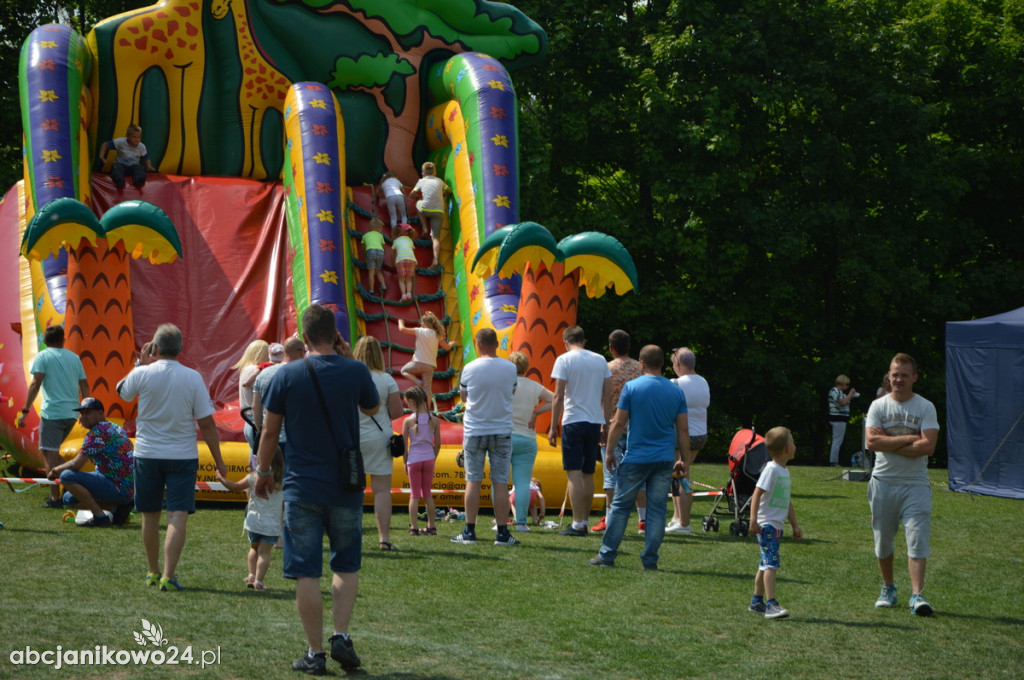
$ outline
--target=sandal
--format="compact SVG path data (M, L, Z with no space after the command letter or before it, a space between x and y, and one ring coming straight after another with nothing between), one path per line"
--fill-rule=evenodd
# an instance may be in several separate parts
M422 532L426 534L427 535L437 535L437 532L436 527L429 527Z
M418 529L410 527L409 531L409 535L415 536L420 534L420 531Z
M379 549L383 551L398 551L398 549L389 542L385 541L379 541Z

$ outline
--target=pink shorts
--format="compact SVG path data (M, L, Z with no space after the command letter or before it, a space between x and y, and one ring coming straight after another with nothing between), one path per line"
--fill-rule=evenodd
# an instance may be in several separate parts
M410 498L425 498L431 496L431 490L435 466L435 460L430 460L413 463L407 465L407 470L410 481Z
M396 268L398 276L403 277L410 277L414 276L417 263L415 260L401 260L396 263Z

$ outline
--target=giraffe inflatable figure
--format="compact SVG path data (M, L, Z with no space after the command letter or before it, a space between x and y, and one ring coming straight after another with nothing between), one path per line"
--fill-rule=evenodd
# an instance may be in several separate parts
M257 47L251 31L251 25L243 0L213 0L209 13L214 19L221 20L231 16L234 21L237 40L238 55L242 68L243 78L238 94L239 115L243 123L243 176L261 180L267 176L260 147L261 133L264 115L270 108L282 112L286 95L291 82L273 66Z

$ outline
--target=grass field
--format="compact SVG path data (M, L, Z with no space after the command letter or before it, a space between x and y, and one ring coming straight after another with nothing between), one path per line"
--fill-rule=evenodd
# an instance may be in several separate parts
M934 494L933 534L926 593L937 614L924 620L907 611L909 588L901 533L897 543L898 609L874 610L879 584L863 483L831 481L831 468L792 467L795 508L806 538L800 542L784 539L777 596L793 616L772 622L746 611L758 554L755 539L729 536L727 517L719 534L699 531L699 516L711 506L707 499L695 503L695 535L666 537L658 572L642 572L638 556L643 544L632 519L615 569L588 567L601 538L567 538L546 529L518 535L525 545L514 549L492 546L482 521L476 547L451 544L462 523L440 523L438 537L407 537L407 515L399 512L392 521L398 553L378 552L372 514L364 514L364 556L360 592L351 632L367 678L495 679L542 678L980 678L1023 677L1024 615L1016 610L1024 593L1024 543L1020 502L987 497L970 497L945 491L945 470L932 470ZM275 550L266 592L247 591L242 584L246 543L241 535L242 507L205 507L190 519L188 541L179 570L186 592L161 593L143 584L145 564L137 520L120 529L87 529L60 522L60 511L40 509L46 491L39 488L0 495L0 652L0 678L261 678L297 678L289 664L304 648L290 583L280 577L281 553ZM220 658L214 665L84 665L61 668L12 663L12 652L107 649L128 652L155 649L135 642L144 631L143 619L163 630L165 656L191 646L194 660ZM728 479L725 465L696 465L693 479L720 486ZM344 675L336 663L329 661L329 674Z

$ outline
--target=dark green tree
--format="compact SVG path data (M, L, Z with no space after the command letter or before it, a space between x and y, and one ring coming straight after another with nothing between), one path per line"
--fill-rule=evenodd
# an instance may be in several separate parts
M914 353L922 364L921 392L944 407L943 332L945 321L993 313L1020 305L1020 168L1013 161L1021 152L1020 13L1014 5L973 1L871 2L690 0L641 4L521 2L520 8L543 23L551 39L550 58L517 81L524 108L524 215L560 230L601 229L621 239L634 254L640 274L639 294L584 304L581 319L594 347L616 326L629 329L638 344L691 345L700 357L699 370L711 379L721 452L733 426L756 419L762 428L784 422L796 431L804 452L823 449L822 395L838 372L849 373L865 395L871 394L895 351Z

